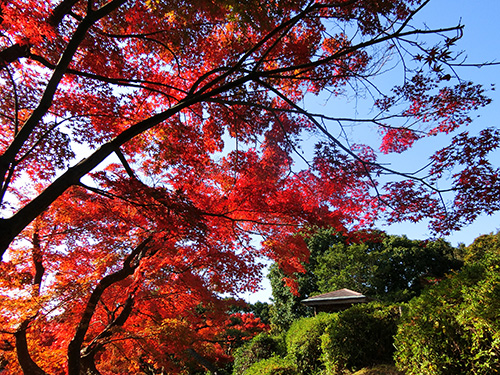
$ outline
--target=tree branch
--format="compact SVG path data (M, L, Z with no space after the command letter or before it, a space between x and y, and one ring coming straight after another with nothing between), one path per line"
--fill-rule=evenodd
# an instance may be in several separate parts
M85 17L78 26L63 53L49 81L37 107L26 121L12 142L0 158L0 181L4 181L5 174L10 165L14 163L16 155L32 133L35 128L51 106L56 91L62 79L78 48L85 37L88 30L98 21L122 5L127 0L113 0L108 3L96 11Z
M138 179L122 152L119 146L115 150L115 154L117 155L119 159L126 171L129 176L133 179L138 180Z
M102 295L108 287L123 280L132 274L139 265L141 259L145 256L148 249L148 244L152 239L151 235L143 241L125 258L122 269L104 277L99 282L92 293L83 312L74 336L68 346L68 374L79 374L81 365L81 348L97 305Z
M16 340L16 352L18 361L24 374L25 375L47 375L33 360L29 352L26 335L26 332L31 320L27 318L20 326L14 335Z
M20 58L26 58L30 56L30 52L31 46L27 44L17 43L13 45L6 48L0 52L0 65L4 67ZM60 4L55 7L47 21L51 26L56 27L59 25L65 15L70 13L71 9L79 0L63 0Z
M57 27L60 23L65 15L69 14L71 12L72 8L79 0L64 0L56 6L52 12L51 16L47 20L49 24L55 27Z
M28 346L26 334L30 324L35 318L38 312L37 311L34 315L24 320L20 325L14 334L17 359L25 375L47 375L33 360L30 354ZM32 258L35 269L35 274L32 283L35 287L35 294L38 295L40 291L40 286L45 269L42 263L42 256L38 225L36 222L32 237Z
M252 79L252 75L251 74L240 78L199 95L195 94L188 96L183 100L163 112L159 113L139 122L120 133L116 138L109 142L104 144L88 157L84 159L74 166L70 168L47 187L44 191L22 208L12 217L5 219L0 219L0 257L2 257L8 247L15 237L30 223L70 187L79 183L80 179L96 167L120 146L127 142L133 138L196 103L202 102L223 92L229 91L233 88L243 85Z
M30 46L25 44L17 43L8 47L0 52L0 66L4 67L20 58L24 57L28 57L30 54Z
M77 76L90 79L119 86L148 90L152 92L167 96L175 100L175 98L160 90L145 86L148 85L162 87L185 94L185 91L177 87L159 82L144 80L121 78L112 78L94 73L84 72L70 68L68 68L65 73ZM57 66L47 60L42 56L30 54L29 58L40 63L47 68L54 70Z

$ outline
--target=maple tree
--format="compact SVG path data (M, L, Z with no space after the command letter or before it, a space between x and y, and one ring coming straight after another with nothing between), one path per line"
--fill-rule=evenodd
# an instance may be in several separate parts
M41 374L182 373L193 363L207 369L228 356L223 338L232 301L221 297L256 288L261 268L259 257L271 257L289 274L301 270L307 253L302 237L293 234L309 225L328 226L340 231L366 226L383 217L393 221L430 217L436 230L447 232L473 220L477 215L499 210L498 170L488 162L488 153L499 147L500 132L484 128L477 136L459 132L448 147L438 150L421 174L406 174L377 163L377 151L333 135L352 123L377 126L382 134L381 153L401 153L422 138L440 133L452 134L471 122L468 112L490 103L482 88L455 76L457 61L452 49L461 34L462 25L432 29L412 25L415 16L429 0L254 1L108 0L0 1L0 91L0 195L2 215L0 222L1 285L0 330L2 345L2 364L9 373ZM309 112L301 104L307 97L327 93L334 97L349 95L349 87L373 95L377 115L359 119ZM401 61L405 80L386 94L371 84L389 59ZM314 136L318 140L313 158L302 171L294 163L304 141ZM438 184L448 173L452 173L448 190L454 193L451 202L444 202ZM256 333L259 323L249 318L241 330ZM420 43L427 36L440 36L441 41L429 47ZM391 182L377 183L378 176L393 175ZM263 238L262 246L254 245L255 236Z

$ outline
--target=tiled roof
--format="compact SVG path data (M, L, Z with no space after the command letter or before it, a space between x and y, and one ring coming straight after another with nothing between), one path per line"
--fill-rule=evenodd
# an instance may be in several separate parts
M323 294L307 298L312 299L323 298L321 299L328 298L328 299L335 298L352 297L363 296L361 293L353 291L349 289L343 288L345 289L342 289Z
M349 289L342 289L323 294L315 296L309 297L301 302L312 302L329 301L333 302L337 301L340 302L344 300L350 300L365 299L366 296L358 292L353 291Z

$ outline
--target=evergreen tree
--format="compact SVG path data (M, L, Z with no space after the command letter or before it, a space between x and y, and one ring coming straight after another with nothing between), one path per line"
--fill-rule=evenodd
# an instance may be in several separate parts
M421 241L409 239L405 236L388 235L379 231L353 233L349 235L342 235L332 229L321 229L306 240L310 252L309 263L304 264L305 273L295 274L299 294L294 295L284 282L285 274L275 263L271 268L269 275L273 297L273 304L270 310L272 328L280 331L287 330L294 321L301 317L312 316L312 310L299 302L311 296L344 288L351 289L381 301L394 302L408 301L415 296L418 296L430 280L444 277L446 273L460 268L462 263L456 256L457 249L442 239Z

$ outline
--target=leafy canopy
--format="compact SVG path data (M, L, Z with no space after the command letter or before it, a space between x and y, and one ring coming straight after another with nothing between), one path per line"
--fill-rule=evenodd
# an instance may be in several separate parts
M212 371L230 359L232 342L226 332L232 302L220 296L255 289L262 268L257 259L263 256L276 260L287 275L302 270L307 251L302 237L293 235L308 224L342 230L368 226L378 217L395 221L430 217L436 230L447 232L473 220L479 213L498 211L498 171L488 160L488 153L499 146L498 129L484 129L474 136L460 130L471 121L468 112L490 103L482 88L458 77L454 47L462 31L462 25L430 29L416 23L413 18L430 0L245 1L119 0L0 0L0 242L0 331L2 343L2 364L10 374L92 374ZM452 144L436 152L427 167L414 174L404 174L377 163L378 151L396 156L423 138L444 132L453 136ZM375 115L351 118L341 113L312 113L301 105L312 96L326 94L334 98L356 95L374 98ZM336 136L353 124L376 127L382 134L379 151ZM372 86L389 60L402 73L390 91ZM241 317L243 331L256 333L259 322ZM438 188L451 171L449 198ZM312 139L316 149L300 148ZM297 156L303 157L304 167L293 163ZM264 239L262 246L255 246L255 235ZM377 182L379 175L394 178Z
M419 297L410 302L395 339L397 364L400 369L409 374L454 374L459 373L492 374L497 373L500 369L499 353L500 349L500 318L498 313L500 305L500 234L479 236L466 250L470 256L463 269L458 273L451 276L428 289Z
M272 289L273 303L270 309L272 328L278 331L287 330L294 321L301 317L310 316L314 313L311 308L300 303L303 299L316 295L346 288L362 293L377 300L393 303L407 301L421 293L425 286L461 267L463 262L459 258L459 251L443 240L411 240L404 236L388 235L379 231L361 231L343 235L330 228L316 231L306 238L310 256L308 262L304 264L305 272L296 275L294 289L286 285L287 277L275 262L270 268L269 278Z

